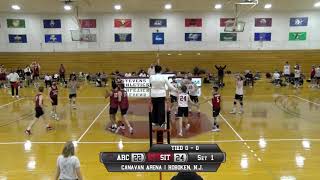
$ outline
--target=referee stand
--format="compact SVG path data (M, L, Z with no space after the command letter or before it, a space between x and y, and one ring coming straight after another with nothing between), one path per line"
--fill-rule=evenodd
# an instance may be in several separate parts
M170 117L171 113L169 104L166 101L166 119L164 123L166 125L163 127L157 126L153 126L152 123L152 105L151 100L148 102L149 106L149 132L150 146L151 148L154 143L154 139L153 141L154 134L156 134L156 140L155 144L164 144L164 135L166 132L166 139L167 139L166 143L169 144L170 144L170 134L171 136L170 126L171 122L170 121Z

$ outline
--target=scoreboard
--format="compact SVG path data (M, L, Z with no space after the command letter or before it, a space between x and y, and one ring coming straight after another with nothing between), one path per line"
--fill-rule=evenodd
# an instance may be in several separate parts
M148 152L100 152L100 162L103 163L106 168L109 172L216 172L222 163L224 163L226 159L226 155L224 151L223 153L217 144L208 144L196 145L190 144L186 145L178 144L157 144L152 146Z

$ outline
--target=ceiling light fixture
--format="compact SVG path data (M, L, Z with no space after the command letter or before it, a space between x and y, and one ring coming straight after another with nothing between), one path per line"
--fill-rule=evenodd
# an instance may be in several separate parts
M320 7L320 0L318 3L317 1L314 5L314 7Z
M167 10L170 10L172 7L172 5L170 4L165 4L164 8Z
M272 4L265 4L264 8L266 9L270 9L272 6Z
M21 9L19 5L12 5L11 8L15 10L20 10Z
M72 6L68 4L66 4L65 3L64 8L66 11L70 11L72 8Z
M118 5L114 5L114 9L117 10L121 10L122 8L120 4L116 4Z
M221 9L222 7L222 5L220 4L215 4L215 7L213 8L217 9Z

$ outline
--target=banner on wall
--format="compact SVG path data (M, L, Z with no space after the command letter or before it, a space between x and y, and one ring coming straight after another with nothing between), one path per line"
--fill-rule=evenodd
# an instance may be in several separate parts
M115 42L131 42L132 40L132 34L130 33L116 33L114 37L115 38Z
M289 41L305 41L307 36L307 33L305 32L290 32L289 35Z
M96 19L79 19L79 22L80 28L96 28Z
M114 27L119 28L131 28L132 26L132 20L130 19L114 19Z
M202 41L202 33L185 33L185 41Z
M44 28L61 28L61 20L59 19L44 19L43 22Z
M227 22L232 21L232 22L236 19L234 18L220 18L220 27L225 27Z
M195 18L191 19L185 19L185 27L202 27L202 19L200 18Z
M150 19L149 22L149 27L157 27L158 28L163 27L167 27L167 19Z
M294 18L290 18L290 26L308 26L308 17L296 17Z
M23 19L7 19L7 27L10 28L24 28L26 27L25 20Z
M237 41L237 33L220 33L220 41Z
M62 43L62 35L60 34L45 34L45 43Z
M9 34L9 43L27 43L27 35L25 34Z
M255 27L271 27L272 25L272 18L255 18Z
M156 33L152 33L152 44L157 45L165 44L164 43L164 33L162 32L158 32Z
M254 40L257 41L271 41L271 33L267 32L262 32L264 33L255 33L255 35Z

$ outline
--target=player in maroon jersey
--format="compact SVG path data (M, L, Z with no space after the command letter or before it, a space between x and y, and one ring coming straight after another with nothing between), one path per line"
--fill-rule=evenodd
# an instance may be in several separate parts
M120 109L121 113L121 125L117 128L116 133L121 129L125 130L125 127L123 123L126 123L127 127L128 126L130 134L133 134L133 129L130 124L127 118L127 113L129 106L128 96L127 93L124 88L124 84L119 84L118 99Z
M38 88L38 92L39 91L35 97L35 119L31 122L29 124L25 132L27 135L31 135L31 129L34 124L41 118L42 118L46 125L46 129L48 130L52 130L53 129L50 125L48 121L45 119L43 115L44 115L43 106L44 106L43 101L43 96L44 86L43 88L42 86Z
M217 117L219 116L221 105L221 96L218 92L218 87L216 86L214 86L212 92L213 97L212 98L212 104L213 120L213 124L212 131L214 132L218 132L220 130L219 127L218 123L217 122Z
M118 92L118 88L116 84L112 85L112 90L110 93L107 89L106 96L106 98L110 98L109 113L110 119L112 124L111 127L108 128L110 130L113 132L115 132L117 129L116 119L116 115L118 108L119 104ZM107 127L105 128L107 129Z
M59 118L57 114L57 110L56 110L58 103L58 90L57 83L54 81L51 86L50 88L49 86L49 95L52 106L52 110L51 113L52 117L56 120L59 120Z

